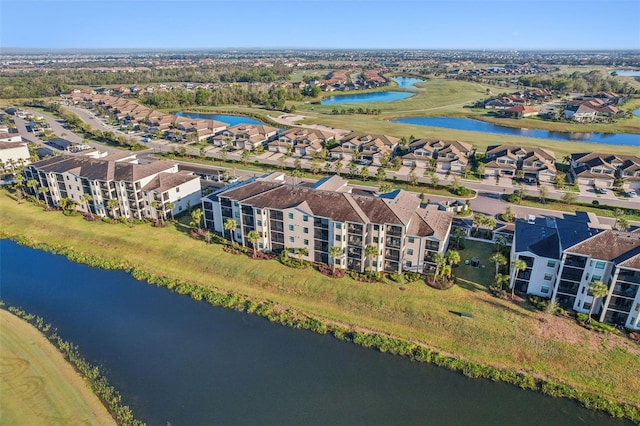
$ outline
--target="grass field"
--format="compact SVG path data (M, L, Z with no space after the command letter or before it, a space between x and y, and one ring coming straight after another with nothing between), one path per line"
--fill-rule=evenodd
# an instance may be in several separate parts
M225 253L219 245L208 245L188 237L177 227L154 228L149 225L128 226L85 221L79 217L66 217L58 212L45 212L29 203L17 204L6 191L0 191L0 231L8 235L25 235L35 240L74 248L78 251L109 259L126 260L131 264L161 276L175 277L210 288L242 294L257 300L269 300L304 313L360 328L380 332L427 345L445 354L452 354L483 364L525 372L623 401L640 404L640 376L628 374L640 365L640 348L624 337L599 335L581 328L568 318L548 317L523 303L494 298L486 290L487 277L476 279L478 269L464 273L462 264L458 269L465 282L446 291L435 290L422 283L400 285L391 283L359 283L348 278L332 279L310 270L291 269L275 261L251 260L244 256ZM463 260L475 252L482 252L485 257L490 255L492 246L475 244L460 254ZM472 312L475 318L471 321L452 315L450 311ZM489 274L492 268L489 263L482 271Z
M0 310L0 412L0 425L112 425L116 424L99 400L89 389L81 378L47 339L38 332L34 327L4 310Z

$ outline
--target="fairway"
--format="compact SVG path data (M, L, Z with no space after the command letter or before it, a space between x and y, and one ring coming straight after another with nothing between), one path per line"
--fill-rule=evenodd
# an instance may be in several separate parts
M78 374L49 341L32 326L7 311L0 310L0 425L116 425L114 421L97 397L92 393Z

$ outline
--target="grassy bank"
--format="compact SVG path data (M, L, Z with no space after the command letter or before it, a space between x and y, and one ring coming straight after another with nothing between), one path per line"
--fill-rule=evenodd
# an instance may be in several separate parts
M17 204L2 190L0 197L1 233L7 237L27 236L31 242L73 248L74 260L84 261L98 257L104 265L124 266L138 277L212 303L256 313L286 324L332 334L356 343L430 362L463 372L472 377L487 377L537 389L556 396L569 396L593 407L609 406L612 400L640 405L640 376L628 374L640 365L640 348L621 336L595 334L580 327L570 319L547 316L525 304L494 298L473 278L476 272L460 270L459 275L466 277L464 284L445 291L438 291L423 284L361 283L348 278L332 279L313 271L288 268L275 261L251 260L244 256L225 253L219 245L208 245L185 236L180 226L160 228L143 225L132 227L85 221L79 217L65 217L58 212L45 212L29 203ZM637 416L637 410L627 407L628 412L607 410L615 415ZM450 312L472 312L474 317L471 321ZM490 246L470 251L491 253Z
M0 308L0 321L2 325L0 336L0 349L2 361L0 380L3 395L0 399L1 424L27 425L44 424L74 424L115 425L116 423L99 400L90 390L83 379L63 357L53 344L46 339L41 332L53 333L40 319L38 328L28 323L29 318L35 323L35 317L13 310L18 317Z

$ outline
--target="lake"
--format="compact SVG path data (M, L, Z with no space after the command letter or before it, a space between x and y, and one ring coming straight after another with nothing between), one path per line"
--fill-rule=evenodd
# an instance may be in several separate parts
M444 369L367 349L326 336L273 324L262 318L212 306L136 280L123 271L106 271L70 262L63 257L20 246L8 240L1 240L2 299L9 305L20 306L54 324L61 336L77 344L85 359L102 366L111 383L121 392L124 403L132 408L137 418L151 425L268 425L377 425L423 424L444 425L491 425L506 424L529 425L624 425L629 423L587 410L570 400L554 399L509 385L485 380L474 380Z
M392 77L391 80L392 80L398 84L398 87L406 89L415 89L417 83L421 83L425 81L424 79L403 76L399 76L397 77Z
M218 114L193 113L189 112L175 112L174 115L188 117L194 119L201 119L214 120L222 122L228 124L230 127L239 124L254 124L263 125L264 123L250 117L238 115Z
M589 133L559 132L535 129L513 128L494 124L474 119L454 117L404 117L389 120L393 122L416 125L471 131L526 137L558 140L561 141L572 141L602 144L619 145L640 146L640 135L621 133L617 134L607 133L597 133L593 132Z
M330 96L320 101L320 105L334 105L358 103L381 102L390 102L405 99L414 95L412 92L388 91L382 91L384 92L363 93L359 94Z
M609 74L616 72L618 76L640 77L640 70L614 70L609 72Z

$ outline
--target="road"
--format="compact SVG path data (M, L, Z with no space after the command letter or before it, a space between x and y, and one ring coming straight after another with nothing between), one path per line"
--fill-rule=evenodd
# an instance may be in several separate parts
M501 199L501 195L511 193L516 189L510 179L502 178L497 185L493 179L486 179L482 181L461 180L462 186L473 189L477 192L477 196L472 199L472 209L476 212L494 216L505 211L506 207L510 205L517 217L523 218L530 214L536 215L561 216L565 213L541 208L525 207L507 203ZM634 199L622 200L615 197L610 191L604 195L589 193L589 188L581 188L581 193L577 196L577 201L589 203L596 199L602 204L625 208L640 208L640 196ZM113 127L107 125L88 111L78 107L66 107L75 113L92 128L104 131L116 131ZM178 145L164 141L153 141L145 144L149 149L137 153L141 158L150 161L154 154L161 152L172 152ZM547 199L561 199L565 192L555 190L553 185L547 184ZM277 155L266 153L259 157L259 162L274 165L278 165ZM257 175L255 171L238 170L226 167L231 173L245 179ZM425 194L431 201L438 202L453 201L457 197ZM205 157L213 159L220 158L220 148L209 147L205 152ZM523 190L527 195L539 196L539 191L537 187L524 185ZM399 180L407 180L407 174L388 173L388 177L395 177ZM213 173L226 168L219 166L202 166L197 167L209 168ZM199 149L186 147L188 154L200 155ZM420 175L417 180L422 183L430 183L431 179ZM228 159L240 160L240 154L228 153ZM601 218L601 222L607 224L613 224L615 220L607 218ZM452 182L442 175L439 183L448 184ZM375 175L377 168L370 167L371 176ZM294 159L288 158L287 166L292 166ZM376 189L371 187L360 187L367 190ZM103 151L106 147L98 145ZM191 163L178 161L185 165ZM307 161L306 166L311 167ZM69 134L69 130L63 129Z

